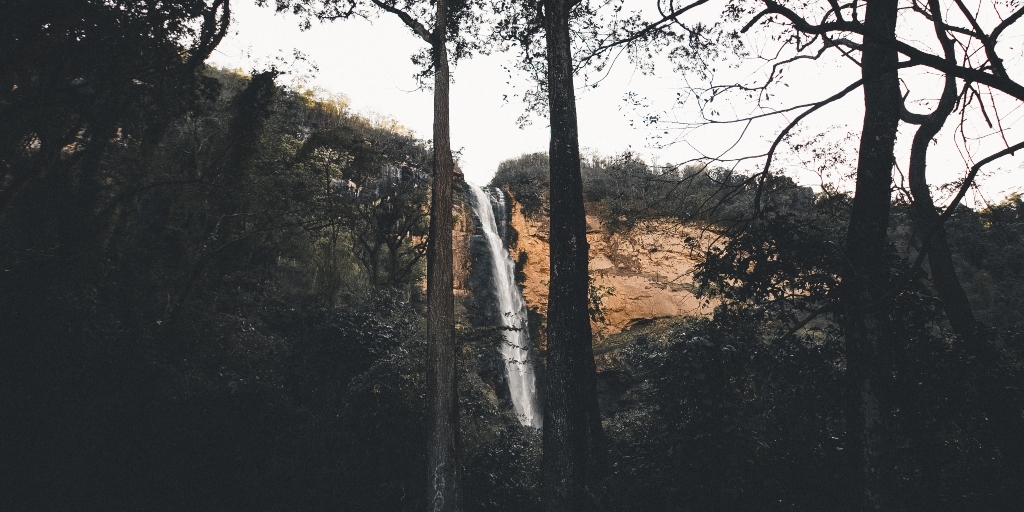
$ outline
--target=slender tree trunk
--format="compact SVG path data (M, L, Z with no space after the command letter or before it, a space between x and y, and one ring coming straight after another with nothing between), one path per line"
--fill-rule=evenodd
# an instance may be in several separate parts
M981 412L987 420L988 428L995 432L995 437L1002 440L999 449L1004 461L1018 461L1023 459L1024 445L1021 441L1022 424L1020 415L1005 405L1013 400L1007 397L1008 387L999 379L999 355L986 337L982 325L975 318L966 294L956 274L941 217L933 203L926 177L926 159L928 146L956 106L956 79L947 75L943 92L936 110L921 122L912 144L909 171L909 180L914 201L913 206L914 219L926 250L932 282L941 301L948 320L955 333L959 336L966 353L971 355L973 360L968 360L968 373L975 372L977 400ZM954 42L946 35L940 19L935 18L936 30L948 61L955 62ZM938 0L928 0L931 12L942 12Z
M952 328L971 348L975 348L977 323L966 294L955 271L951 253L948 247L945 230L932 199L926 178L926 158L929 145L953 110L956 98L955 79L949 76L937 109L923 121L915 134L912 144L909 169L910 190L913 196L913 213L918 232L922 236L923 249L927 251L927 258L933 284Z
M891 330L888 326L891 281L887 276L887 230L890 207L895 138L900 116L901 99L897 71L897 52L878 38L894 37L898 4L897 0L878 0L868 3L864 21L866 28L862 57L862 75L864 79L865 115L859 151L856 186L847 238L846 256L848 265L843 276L843 312L842 325L846 339L848 386L847 435L851 460L851 483L857 495L854 504L856 510L866 511L887 510L892 502L891 425L894 420L894 391Z
M433 137L434 149L434 170L427 253L427 288L428 302L427 325L428 359L427 377L429 402L428 479L430 510L434 512L454 512L460 510L460 466L458 457L459 431L454 313L452 232L453 228L453 193L454 166L450 145L449 112L449 67L446 50L447 15L447 0L437 0L432 46L435 76Z
M551 133L550 150L550 271L548 311L547 379L543 437L543 502L546 511L594 511L596 484L603 472L604 461L601 425L596 394L596 375L588 308L589 262L584 209L569 27L569 15L573 2L565 0L550 0L545 3L545 23L547 46L547 72Z

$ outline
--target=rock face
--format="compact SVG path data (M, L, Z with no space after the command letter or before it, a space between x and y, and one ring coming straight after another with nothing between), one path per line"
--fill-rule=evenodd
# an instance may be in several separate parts
M588 214L588 241L590 245L590 271L592 278L592 297L600 299L600 311L592 321L596 345L603 338L636 324L662 318L709 313L711 308L703 305L692 293L691 276L695 262L686 239L700 236L695 231L665 222L645 222L624 233L611 233L603 229L597 216ZM526 218L513 200L510 225L515 232L511 249L512 255L520 264L524 275L523 292L528 308L546 316L548 290L549 262L548 227L546 218Z

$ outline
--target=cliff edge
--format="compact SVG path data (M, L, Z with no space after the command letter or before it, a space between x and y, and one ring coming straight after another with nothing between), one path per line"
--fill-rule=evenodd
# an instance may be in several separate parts
M694 296L691 276L696 262L688 242L701 235L695 230L666 222L654 221L641 222L627 231L613 233L603 227L597 215L587 214L592 300L597 307L591 321L596 343L631 326L663 318L710 313L711 307ZM510 226L517 232L510 250L513 258L518 262L524 277L522 284L524 297L528 308L546 316L548 291L549 259L548 220L540 215L529 217L523 214L521 205L512 198Z

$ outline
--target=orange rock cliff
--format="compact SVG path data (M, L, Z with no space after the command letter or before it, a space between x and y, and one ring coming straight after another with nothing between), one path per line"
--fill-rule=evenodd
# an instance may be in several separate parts
M625 232L612 233L603 228L597 215L587 214L592 294L600 298L600 314L591 320L596 343L635 324L651 320L698 314L709 314L712 308L694 296L691 281L695 260L685 238L698 236L696 232L665 222L644 222ZM549 272L548 220L540 214L529 218L523 214L519 205L512 197L510 226L518 233L510 249L513 260L526 261L521 270L525 276L522 286L527 308L546 316ZM468 278L470 266L468 246L473 229L472 211L467 204L459 214L455 233L456 257L455 283L457 302L469 294Z

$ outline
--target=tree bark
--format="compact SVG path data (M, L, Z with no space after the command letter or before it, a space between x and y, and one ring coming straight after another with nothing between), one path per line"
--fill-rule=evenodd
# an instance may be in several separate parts
M452 239L453 223L453 193L454 165L450 144L449 105L449 66L446 49L448 8L446 0L437 0L435 24L431 42L434 70L434 119L433 123L434 167L427 253L427 291L428 301L427 324L428 360L427 377L430 415L428 437L428 482L430 510L434 512L455 512L460 510L459 423L454 320L453 265Z
M877 0L867 4L862 61L862 74L864 81L865 114L860 145L855 194L847 236L846 256L848 264L843 276L842 321L846 344L848 381L847 432L851 462L851 484L855 493L854 508L863 511L886 510L892 504L891 425L894 420L894 391L891 332L888 316L892 283L887 274L887 230L890 207L895 138L900 116L901 100L897 68L897 53L894 47L885 44L884 39L895 36L898 2L894 0Z
M919 127L912 142L909 169L910 190L913 197L912 211L917 230L922 238L922 247L926 252L933 285L941 301L948 320L955 333L972 349L977 349L977 323L966 294L956 274L941 217L935 207L928 185L926 173L928 147L955 108L957 95L955 76L947 74L940 100L934 111L918 120ZM939 16L934 14L935 31L943 47L945 60L955 64L956 57L954 43L948 36ZM942 13L938 0L929 0L929 6L933 13Z
M550 270L547 337L547 383L545 396L542 471L544 508L548 511L591 511L597 508L595 492L604 464L602 433L596 390L596 373L588 308L589 264L573 77L573 67L570 44L569 17L573 2L566 0L547 0L544 5L547 52L547 79L551 134L549 153L550 163Z
M949 76L939 104L935 111L924 120L915 134L912 144L909 169L910 190L913 197L912 209L918 232L922 238L922 245L927 254L927 259L933 285L942 303L943 308L953 330L970 348L975 348L977 323L966 294L956 273L946 238L946 233L931 196L926 177L926 161L928 146L953 110L956 94L954 77Z

